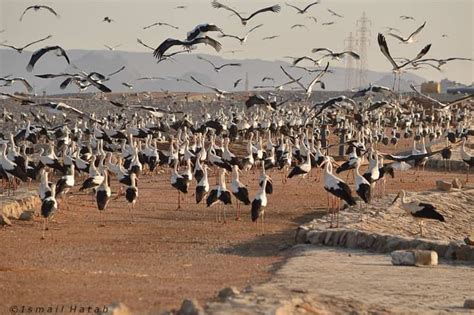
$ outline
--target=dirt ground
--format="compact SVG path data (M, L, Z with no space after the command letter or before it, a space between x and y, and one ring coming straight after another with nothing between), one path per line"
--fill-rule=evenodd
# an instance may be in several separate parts
M304 292L309 296L316 293L316 309L329 310L329 314L345 314L354 313L347 307L357 305L355 309L360 314L470 314L470 310L463 308L464 300L473 298L474 288L473 282L474 278L472 265L444 263L435 267L422 267L416 268L404 266L393 267L390 255L375 254L357 250L339 249L300 245L296 254L277 273L272 281L259 287L258 291L270 296L270 292L276 294L284 288L288 288L294 292ZM357 304L362 301L363 305Z
M143 177L140 182L139 197L132 223L124 197L111 201L105 213L105 227L99 227L100 214L95 205L94 196L75 192L69 200L69 209L62 208L57 214L46 239L40 241L41 225L38 218L33 222L15 221L12 227L0 228L1 249L0 254L0 313L4 313L12 305L107 305L114 301L121 301L132 310L142 313L168 308L178 307L183 298L194 297L203 302L213 299L220 288L232 285L239 288L264 282L285 259L286 249L293 245L295 228L299 225L325 213L327 198L321 182L315 182L315 175L305 180L293 179L282 185L280 173L271 173L274 183L274 193L270 196L267 210L265 235L259 235L254 224L250 222L250 207L242 207L242 219L236 222L234 209L229 207L227 224L215 223L214 208L207 209L202 205L194 205L193 183L181 209L176 211L177 193L169 184L169 172L151 177ZM398 178L387 180L387 192L393 192L403 188L409 191L433 189L437 179L451 179L463 175L452 173L447 174L427 171L417 179L405 177L405 182L401 183ZM255 195L258 173L245 176L241 180L248 185L252 200ZM118 192L118 186L112 185L113 192Z

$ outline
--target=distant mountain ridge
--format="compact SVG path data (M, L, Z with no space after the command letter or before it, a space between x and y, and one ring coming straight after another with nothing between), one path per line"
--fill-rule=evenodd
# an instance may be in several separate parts
M249 87L251 91L255 85L266 85L281 84L289 80L278 67L283 66L296 77L303 76L302 83L307 84L314 75L300 69L292 68L290 63L283 61L272 61L256 59L242 59L202 54L190 53L181 54L175 57L176 62L166 61L157 64L151 53L101 50L69 50L68 54L72 64L87 72L96 71L105 74L111 73L123 66L127 66L125 70L114 76L105 84L115 92L126 92L132 91L121 83L125 82L133 84L133 91L160 91L160 89L173 91L210 92L196 84L173 80L135 80L140 77L151 77L176 78L188 80L191 74L206 84L228 91L243 91L245 87L245 78L248 73ZM29 51L19 54L12 50L0 49L0 77L11 73L15 76L25 77L35 88L36 93L40 94L44 91L49 94L77 93L78 89L75 85L71 85L64 90L59 89L59 85L64 79L59 78L50 80L37 78L34 74L73 72L78 71L71 66L67 65L63 58L59 58L52 54L45 55L36 65L32 73L26 72L26 65L31 55ZM326 90L333 91L341 91L345 89L345 69L332 64L330 69L334 72L326 75L323 80L326 84ZM393 74L386 72L368 71L367 78L371 83L393 87ZM409 83L419 84L427 80L417 75L407 73L402 76L401 90L405 91L409 90ZM242 63L242 67L228 67L216 73L209 64L196 58L197 54L219 65L230 62ZM9 88L2 88L2 91L12 92L17 91L23 91L23 87L19 85ZM264 76L275 78L275 82L267 81L261 81ZM234 90L233 85L238 79L242 79L239 85ZM87 92L94 92L95 88L89 88Z

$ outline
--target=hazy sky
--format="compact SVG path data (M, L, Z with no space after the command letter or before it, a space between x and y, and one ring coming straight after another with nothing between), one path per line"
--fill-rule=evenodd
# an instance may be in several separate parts
M344 50L344 40L350 32L356 33L356 22L364 11L372 23L368 59L369 69L389 71L391 66L379 50L376 40L377 33L389 26L399 28L406 37L426 20L428 24L418 37L418 42L408 45L400 44L395 38L387 37L392 56L414 57L425 44L432 43L432 47L427 57L441 58L454 57L473 57L474 47L473 32L474 0L321 0L319 4L312 7L307 14L301 15L280 0L221 0L221 2L249 14L257 9L279 3L283 10L278 14L266 13L255 18L245 27L241 25L239 19L223 9L211 8L211 1L193 0L140 0L126 1L104 0L71 0L49 1L0 0L0 30L5 29L0 35L0 42L7 40L9 44L21 46L29 42L52 34L54 38L32 47L33 51L43 45L57 44L66 49L104 49L103 44L114 45L123 44L118 50L139 51L148 51L136 43L137 37L155 47L168 37L183 38L195 25L206 22L215 23L227 33L243 36L249 28L261 23L265 25L250 35L248 41L242 46L234 39L219 39L223 45L222 56L232 58L257 58L270 60L281 59L285 55L295 56L310 55L313 47L327 47L337 51ZM469 84L474 81L474 62L457 62L446 65L443 74L432 69L415 72L427 78L439 80L445 77ZM20 23L19 18L25 7L38 3L50 5L62 16L58 19L46 11L29 11ZM180 26L179 30L163 27L155 27L144 31L142 27L160 21ZM291 4L303 7L313 1L287 0ZM211 48L200 46L198 52L215 54ZM327 10L329 8L341 14L344 18L333 17ZM412 15L416 20L401 21L400 15ZM262 41L263 36L280 35L276 40ZM309 30L303 28L289 29L293 24L305 24ZM224 52L241 48L245 51L231 55ZM101 21L107 15L115 21L109 24ZM334 22L333 26L321 26L322 22ZM186 9L174 9L179 5L186 5ZM313 15L319 22L305 18ZM449 37L443 38L443 33Z

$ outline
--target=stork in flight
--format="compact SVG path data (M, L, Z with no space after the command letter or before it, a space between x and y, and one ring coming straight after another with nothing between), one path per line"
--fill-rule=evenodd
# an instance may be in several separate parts
M24 78L20 77L9 77L7 78L0 78L0 82L5 82L4 84L0 86L1 87L11 86L13 84L18 81L22 83L25 87L28 93L32 93L33 92L33 88L29 82Z
M43 107L47 109L50 113L57 114L61 114L66 111L68 111L77 114L77 115L88 119L92 121L97 123L102 124L102 122L97 120L90 115L62 102L57 103L55 102L46 102L48 103L28 104L28 105L32 106Z
M104 44L104 48L105 46L108 50L113 51L117 48L123 45L121 44L119 44L114 46L110 46L106 44Z
M281 66L280 67L283 72L287 76L305 90L306 97L307 101L311 96L313 87L316 83L320 83L321 88L325 89L325 84L321 80L321 79L325 74L327 71L329 66L329 62L328 62L324 70L317 74L315 78L311 81L307 87L306 87L296 79L292 76Z
M144 31L146 29L148 29L155 26L167 26L174 29L178 30L180 28L178 27L168 23L162 22L156 22L152 24L147 26L143 27Z
M401 42L405 44L415 43L415 36L420 33L423 28L425 27L426 23L425 21L420 27L419 27L412 33L407 37L406 38L396 34L390 32L387 34L395 38L396 38Z
M259 28L263 26L263 24L260 24L252 28L246 33L244 37L241 37L234 35L222 33L222 34L218 36L222 38L226 37L233 38L239 40L241 45L242 45L246 42L248 37L250 33Z
M319 1L317 1L309 4L305 7L302 9L296 6L285 2L286 5L295 9L296 11L297 9L297 14L303 14L307 13L308 9L317 4L319 4Z
M218 8L216 9L222 8L231 12L235 14L241 21L242 25L246 25L250 19L251 19L257 15L266 12L271 12L276 13L280 12L281 8L281 6L279 5L275 5L258 10L254 12L249 16L245 18L241 16L239 12L238 12L234 9L228 6L222 4L215 0L210 4L215 8Z
M46 40L51 38L52 36L53 35L49 35L41 39L31 42L27 44L22 47L17 47L10 45L4 44L0 44L0 46L2 46L14 49L15 50L19 53L21 54L23 51L23 50L32 45Z
M192 76L190 78L199 85L208 89L213 90L216 94L216 95L219 99L224 98L227 93L228 95L228 92L223 90L221 90L215 87L204 84L200 82Z
M360 58L360 56L356 53L353 51L347 51L339 52L335 52L327 48L314 48L313 50L312 48L312 53L316 53L318 52L325 51L329 53L324 55L321 58L331 57L334 60L339 60L345 56L349 56L357 60L361 59Z
M63 56L66 60L69 65L71 63L70 62L69 58L66 53L66 52L62 47L58 46L48 46L38 50L33 53L27 66L27 71L30 72L32 71L36 63L42 56L48 52L52 51L57 53L55 54L58 56Z
M21 15L19 20L22 21L23 17L27 11L33 9L35 12L41 10L39 9L44 9L50 12L55 15L55 16L59 18L60 17L58 13L52 8L48 6L44 5L33 5L28 7L27 7Z
M200 44L204 44L209 45L215 49L218 53L221 50L222 46L219 42L208 36L207 37L207 33L213 31L221 31L216 25L209 23L197 25L194 29L187 33L187 36L185 40L181 40L169 38L162 42L154 51L154 57L158 59L162 59L166 51L173 46L180 45L184 46L186 49L190 50L193 45Z
M216 66L214 63L209 60L198 55L197 58L201 60L205 61L211 65L213 67L215 72L219 72L221 70L226 67L239 67L243 65L240 63L227 63L220 66Z
M393 66L392 70L394 73L394 81L393 90L395 87L395 85L397 74L399 75L402 69L407 66L420 59L428 53L431 47L431 44L426 45L414 58L407 61L401 64L400 65L396 63L390 54L388 46L384 35L380 33L378 35L378 41L379 47L384 56L387 58L392 65Z
M343 18L343 16L330 9L328 9L326 10L334 16L341 18Z

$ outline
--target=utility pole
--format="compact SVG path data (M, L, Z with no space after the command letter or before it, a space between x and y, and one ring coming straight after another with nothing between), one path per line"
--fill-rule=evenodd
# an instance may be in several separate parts
M358 73L357 82L359 88L368 85L368 46L370 46L370 40L371 36L370 27L372 26L372 22L366 17L366 13L363 11L362 17L356 22L357 29L356 33L357 39L358 53L360 57L359 69Z
M347 90L351 90L354 86L354 73L355 75L354 59L351 57L347 57L349 58L345 58L345 89ZM346 51L353 51L355 47L355 39L352 32L351 32L348 37L344 40L344 46Z

